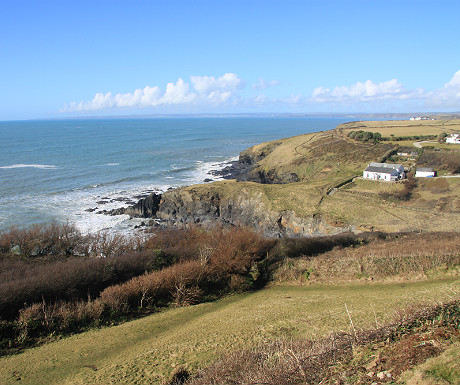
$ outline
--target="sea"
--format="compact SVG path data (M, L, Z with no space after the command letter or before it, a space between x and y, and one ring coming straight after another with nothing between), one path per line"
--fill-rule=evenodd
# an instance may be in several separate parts
M222 178L213 175L212 171L219 170L238 158L239 153L250 146L263 142L302 134L332 129L351 118L313 117L180 117L38 120L0 122L0 231L6 231L13 226L26 228L34 224L44 224L53 222L73 224L84 233L94 233L104 230L128 233L138 226L141 219L131 219L126 215L111 216L101 214L100 211L129 206L151 192L163 192L170 188L200 183L208 183Z

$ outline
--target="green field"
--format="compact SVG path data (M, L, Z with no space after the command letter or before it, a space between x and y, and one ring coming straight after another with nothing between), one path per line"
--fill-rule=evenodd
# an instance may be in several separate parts
M0 358L0 376L3 384L17 384L20 377L20 384L161 384L177 366L182 365L195 369L207 364L226 352L255 345L281 337L298 337L318 338L339 330L350 331L350 321L345 307L346 303L356 329L375 326L375 322L384 323L392 320L396 312L411 305L447 300L460 291L460 282L457 277L446 278L430 281L393 280L377 283L352 283L340 285L274 286L258 292L231 296L217 302L170 310L113 327L90 331L28 350L21 354Z

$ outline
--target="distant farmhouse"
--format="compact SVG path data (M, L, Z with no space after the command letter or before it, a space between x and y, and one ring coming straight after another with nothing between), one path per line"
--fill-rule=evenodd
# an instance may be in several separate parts
M460 144L460 135L458 134L452 134L448 137L446 137L446 143L455 144Z
M379 163L371 162L363 172L363 177L366 179L376 180L391 181L396 181L405 178L404 166L397 164Z
M420 168L416 168L415 178L416 177L432 177L436 176L436 173L433 168L418 167Z
M410 118L411 121L428 120L436 120L433 118L427 117L415 116Z

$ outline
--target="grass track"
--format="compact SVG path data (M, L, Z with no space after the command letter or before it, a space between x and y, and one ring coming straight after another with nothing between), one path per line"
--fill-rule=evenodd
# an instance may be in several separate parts
M339 285L291 286L274 286L258 292L231 296L220 301L185 308L173 309L114 327L100 329L73 336L26 351L20 355L0 358L0 384L159 384L170 375L175 366L184 364L192 368L197 368L211 361L225 351L246 347L279 337L294 337L300 335L315 338L326 335L332 331L348 330L349 320L345 307L346 303L356 327L368 327L374 325L374 311L379 323L391 321L395 310L411 304L447 300L459 294L460 280L452 278L430 281L375 283L359 283Z

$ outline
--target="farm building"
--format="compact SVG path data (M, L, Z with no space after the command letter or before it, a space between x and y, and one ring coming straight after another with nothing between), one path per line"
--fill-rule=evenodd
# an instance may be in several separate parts
M458 134L451 134L450 136L446 138L446 143L455 144L460 144L460 135Z
M436 173L433 168L418 167L420 168L416 168L415 178L416 177L433 177L437 174Z
M397 164L379 163L371 162L363 172L363 177L367 179L375 180L394 181L399 180L405 178L404 167L401 165Z

